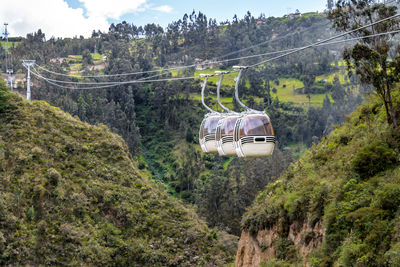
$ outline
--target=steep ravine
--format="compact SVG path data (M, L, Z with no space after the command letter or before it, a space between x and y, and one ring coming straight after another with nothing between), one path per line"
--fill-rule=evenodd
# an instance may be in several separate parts
M238 247L235 266L400 266L400 134L400 130L394 128L387 123L384 108L379 99L370 99L367 104L359 107L356 112L350 115L342 127L336 127L332 133L309 151L297 162L291 165L284 175L269 185L258 196L242 220L242 232ZM400 115L398 91L395 97L395 106Z
M253 266L259 266L262 262L266 262L277 257L276 244L279 237L279 230L276 224L269 229L259 230L255 236L249 232L245 231L242 232L238 246L238 250L236 256L235 266L244 266L248 267ZM309 223L305 222L303 223L294 223L290 225L289 230L288 237L293 243L297 247L299 255L303 258L307 258L311 251L322 244L324 231L323 225L320 221L312 227Z

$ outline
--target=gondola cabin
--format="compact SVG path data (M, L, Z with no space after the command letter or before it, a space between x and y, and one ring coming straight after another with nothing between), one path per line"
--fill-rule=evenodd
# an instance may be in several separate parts
M218 151L215 137L216 135L216 131L219 120L223 117L220 114L216 113L212 113L206 115L201 124L199 132L199 142L201 146L202 151L205 153L218 153Z
M264 113L246 114L236 120L234 132L234 141L233 141L236 152L239 157L261 157L268 156L272 155L275 145L275 140L274 131L270 120L268 116Z
M216 140L218 152L220 156L236 156L237 154L233 143L234 131L236 122L240 115L236 114L232 115L228 115L221 119L218 123L216 131Z

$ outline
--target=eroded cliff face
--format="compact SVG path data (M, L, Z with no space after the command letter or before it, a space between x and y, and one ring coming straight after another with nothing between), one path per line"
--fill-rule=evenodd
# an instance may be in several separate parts
M267 262L276 257L276 242L279 237L279 230L277 224L271 228L260 231L253 235L249 232L243 231L239 242L238 247L235 264L236 267L249 267L258 266L263 262ZM294 223L289 227L289 231L286 238L292 241L296 247L298 255L302 258L305 266L305 260L313 248L320 246L322 244L324 235L324 227L322 222L318 222L313 226L306 222L304 223Z

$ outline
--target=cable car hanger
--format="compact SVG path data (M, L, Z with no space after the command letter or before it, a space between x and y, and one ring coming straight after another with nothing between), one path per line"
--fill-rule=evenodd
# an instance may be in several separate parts
M204 82L202 86L201 94L201 98L203 106L211 113L216 115L221 113L215 111L206 105L204 97L204 94L207 83L209 77L213 76L215 75L205 74L199 74L199 77L202 78L204 77L205 78ZM210 114L206 114L206 116L208 115Z
M217 101L220 107L227 113L231 115L234 114L236 114L236 112L231 110L224 106L221 102L220 94L220 90L222 85L222 80L223 82L224 75L229 73L231 72L219 71L215 71L215 75L220 75L221 77L219 81L217 83Z
M233 66L232 68L237 70L238 69L239 71L237 77L234 79L236 83L235 86L235 99L238 104L243 108L245 109L245 112L242 113L246 114L256 113L261 114L259 113L265 114L265 111L260 111L252 109L248 107L240 100L238 91L240 79L243 71L249 68L248 66Z

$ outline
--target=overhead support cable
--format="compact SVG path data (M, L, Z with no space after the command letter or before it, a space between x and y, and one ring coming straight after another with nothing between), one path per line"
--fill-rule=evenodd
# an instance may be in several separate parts
M114 87L114 86L130 84L140 83L169 81L182 80L189 80L197 78L198 77L183 77L167 78L152 80L138 80L126 81L110 84L100 86L86 87L69 87L57 84L57 83L47 78L42 76L38 73L34 72L31 72L33 75L39 78L44 80L50 84L54 85L60 88L66 89L79 90L98 89Z

